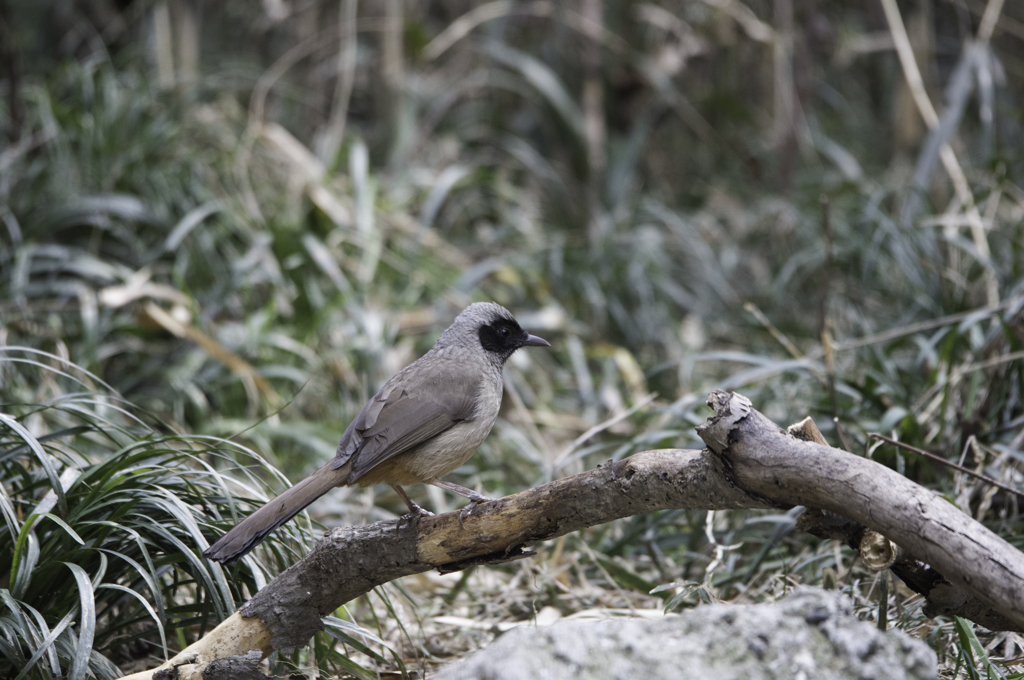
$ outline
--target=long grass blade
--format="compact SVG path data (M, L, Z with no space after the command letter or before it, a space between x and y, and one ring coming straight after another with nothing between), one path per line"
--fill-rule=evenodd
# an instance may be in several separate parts
M96 620L95 599L93 585L89 575L82 567L76 564L65 562L64 564L70 569L77 583L80 597L80 605L79 630L77 644L68 677L69 680L82 680L88 671L96 629Z
M68 506L64 491L50 455L46 452L38 441L32 434L13 418L0 412L0 423L14 431L32 450L44 471L50 483L50 489L57 495L57 501L61 514L66 516L68 512Z

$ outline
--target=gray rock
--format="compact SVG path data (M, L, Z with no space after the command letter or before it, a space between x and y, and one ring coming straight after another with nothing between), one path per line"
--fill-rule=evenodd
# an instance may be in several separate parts
M711 680L929 680L937 677L937 657L926 644L896 629L883 634L874 625L853 618L850 600L836 592L802 587L776 604L759 605L708 605L657 620L561 621L547 627L520 627L506 633L487 648L468 658L444 667L432 680L612 680L700 678Z

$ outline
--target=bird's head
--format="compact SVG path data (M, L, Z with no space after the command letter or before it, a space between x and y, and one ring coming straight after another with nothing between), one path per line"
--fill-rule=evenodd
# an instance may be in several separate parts
M487 356L499 363L504 363L518 348L530 346L551 346L547 341L524 331L511 313L503 307L495 303L474 303L461 312L451 326L438 341L439 345L454 342L473 344L477 343Z

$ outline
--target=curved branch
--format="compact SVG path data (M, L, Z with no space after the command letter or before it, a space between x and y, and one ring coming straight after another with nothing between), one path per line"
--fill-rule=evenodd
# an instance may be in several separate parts
M951 612L974 619L970 612L986 612L979 621L994 628L1024 630L1024 554L942 498L881 464L834 448L794 438L751 407L748 398L716 390L707 400L717 414L698 429L700 436L727 463L730 476L744 490L767 501L786 505L799 504L839 514L889 538L905 551L908 585L926 588L932 613Z
M321 626L319 618L376 586L399 577L438 568L452 572L477 563L507 561L527 556L525 546L624 517L669 508L718 509L764 507L760 502L737 489L725 478L716 460L697 451L668 449L640 453L626 459L478 506L460 527L457 512L420 519L404 519L331 531L307 557L274 580L278 587L261 589L240 611L244 617L258 616L274 630L274 648L303 645Z
M132 680L149 680L160 670L174 669L178 678L197 677L213 659L244 655L254 648L264 653L304 645L321 627L321 617L379 585L400 577L430 570L454 571L476 564L504 562L528 556L525 546L620 518L665 509L742 509L806 505L842 515L891 539L904 550L892 568L913 587L921 587L935 613L958 613L990 627L1024 631L1024 555L938 496L879 464L824 445L806 443L786 433L756 411L743 396L716 392L708 399L717 414L697 430L712 451L669 449L642 452L620 461L477 506L461 528L457 512L421 519L402 519L331 530L310 554L257 593L243 608L199 641L157 669L129 676ZM803 527L815 534L860 541L864 529L842 519Z

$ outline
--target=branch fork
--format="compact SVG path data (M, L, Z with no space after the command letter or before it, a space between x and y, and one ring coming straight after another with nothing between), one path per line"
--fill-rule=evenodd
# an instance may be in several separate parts
M1024 632L1024 554L940 497L878 463L828 446L804 423L789 434L758 412L744 396L715 390L707 400L716 414L698 428L707 450L667 449L648 451L500 499L479 504L460 528L458 511L432 517L408 518L330 530L309 555L270 582L237 612L204 637L156 669L126 677L132 680L151 680L159 670L179 678L198 677L214 659L242 656L257 648L264 656L275 650L303 646L322 627L321 617L377 586L400 577L435 569L450 573L474 564L494 564L530 556L526 546L627 516L667 509L721 510L805 506L813 509L800 519L799 528L819 536L843 540L858 550L863 542L867 560L878 569L891 568L906 584L927 597L926 614L958 614L992 629Z

